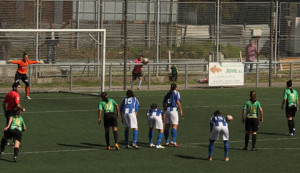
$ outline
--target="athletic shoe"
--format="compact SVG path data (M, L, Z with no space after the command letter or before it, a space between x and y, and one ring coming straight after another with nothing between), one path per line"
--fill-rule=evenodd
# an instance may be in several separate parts
M292 131L293 135L295 135L296 129L294 127Z
M116 142L115 147L117 151L119 150L119 146Z
M248 147L244 147L243 150L247 151L248 149Z
M150 148L156 147L155 146L155 144L151 143L150 142L150 146L149 144Z
M132 144L132 145L135 149L139 149L138 145L136 144Z
M25 99L31 100L32 99L28 96L25 96Z
M208 160L211 161L214 159L212 157L208 157Z
M171 141L172 142L168 145L171 146L179 147L179 146L175 141L175 143Z
M137 87L137 90L141 90L141 88L139 87Z
M169 146L171 144L168 142L166 142L165 146Z
M131 147L132 146L128 145L127 144L126 149L130 149Z
M252 151L258 151L255 147L250 150Z
M160 145L156 145L156 149L163 149L166 148Z
M6 144L7 146L11 146L11 145L8 141Z
M229 161L229 157L225 157L225 159L224 159L226 162Z
M111 150L111 147L109 146L108 145L106 149L108 150Z
M293 136L295 134L291 133L286 134L289 136Z
M15 162L17 162L17 157L15 155L13 158L14 163Z

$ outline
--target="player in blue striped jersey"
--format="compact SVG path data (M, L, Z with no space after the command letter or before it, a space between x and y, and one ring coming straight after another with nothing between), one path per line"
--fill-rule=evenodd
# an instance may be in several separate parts
M176 144L177 135L177 131L179 122L179 118L177 110L179 109L180 113L180 116L183 116L181 104L181 99L180 94L177 90L177 86L174 82L173 84L172 82L170 91L165 95L163 102L163 108L165 112L166 115L164 135L165 135L166 145L168 146L172 146L179 147L177 143ZM172 140L173 141L169 142L169 130L171 123L172 125Z
M210 137L209 150L209 154L208 158L211 162L214 146L214 142L219 139L219 135L222 135L224 144L225 157L225 161L229 161L228 152L229 154L229 145L228 141L229 139L229 135L228 124L226 123L226 119L222 116L220 111L218 110L214 112L214 116L211 118L210 125L210 133L211 133Z
M150 147L155 147L155 145L153 143L153 128L158 129L158 133L156 148L158 149L163 148L165 147L161 146L161 141L163 137L163 130L165 119L165 114L159 109L157 109L157 105L155 103L151 105L151 110L150 108L147 112L148 123L149 127L149 135Z
M121 115L122 117L122 121L125 127L125 134L126 148L130 148L128 139L129 137L129 130L130 128L134 130L133 133L133 142L132 146L137 149L139 148L137 144L138 131L138 127L137 118L139 107L139 103L136 97L135 98L132 90L128 90L126 93L127 97L124 98L120 106Z

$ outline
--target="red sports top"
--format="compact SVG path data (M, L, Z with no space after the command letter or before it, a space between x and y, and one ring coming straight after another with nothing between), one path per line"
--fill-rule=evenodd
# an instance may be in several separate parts
M17 72L21 74L26 74L28 65L30 64L34 64L38 63L38 61L34 61L28 60L24 62L23 60L19 60L15 61L11 61L11 63L16 64L18 64L18 68Z
M134 68L136 73L142 72L141 71L141 67L142 69L143 65L136 65L135 68ZM138 59L136 59L135 63L141 63L143 62Z
M18 92L14 91L10 91L5 97L3 103L7 103L8 104L7 109L7 111L11 111L13 108L15 106L20 103L20 96Z

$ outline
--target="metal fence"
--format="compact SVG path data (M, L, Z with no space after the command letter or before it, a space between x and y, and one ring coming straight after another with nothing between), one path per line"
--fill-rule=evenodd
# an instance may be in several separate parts
M129 63L142 54L150 59L151 63L175 62L179 59L183 59L205 63L209 61L224 61L245 59L245 47L250 39L254 40L258 48L259 55L256 62L271 60L278 64L280 60L291 59L297 59L300 53L298 48L300 44L300 3L280 2L271 7L271 2L219 2L218 0L206 2L179 2L175 0L144 0L136 1L114 0L29 0L22 1L15 0L1 0L0 5L0 29L48 29L50 22L54 22L57 29L107 29L106 57L112 62L119 61L125 65L124 58ZM47 57L47 47L41 47L45 35L37 35L29 36L25 34L18 35L18 39L6 33L0 33L0 61L20 57L23 51L30 53L35 60ZM85 44L81 41L90 38L80 33L75 33L70 36L62 36L64 42L57 51L57 64L64 63L74 64L83 63L92 64L96 63L94 45L90 44L87 49L80 49L80 45ZM164 73L160 65L152 66L156 76ZM271 71L277 74L280 66L273 63ZM274 42L274 47L270 46L272 38ZM123 70L122 74L124 80L126 74ZM123 69L129 69L130 67L123 67ZM127 13L124 12L127 6ZM27 40L31 40L29 45Z

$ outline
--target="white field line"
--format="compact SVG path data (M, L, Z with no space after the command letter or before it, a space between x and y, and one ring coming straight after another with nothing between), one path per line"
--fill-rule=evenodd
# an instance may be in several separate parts
M41 151L23 152L19 152L22 154L42 154L53 153L70 152L90 151L100 150L102 148L98 147L100 148L84 149L77 149L71 150L73 149L59 150L45 151ZM179 147L193 148L200 147L195 145L208 144L208 142L204 142L206 143L189 143L181 144L181 146ZM262 142L265 141L273 141L290 140L296 140L300 138L289 137L291 138L281 138L269 139L265 139L257 140ZM257 149L270 150L299 150L300 148L259 148ZM245 141L240 140L242 141L230 141L230 143L241 143ZM3 155L11 155L14 153L3 153ZM223 143L221 142L215 142L218 143ZM251 141L250 139L249 141Z

